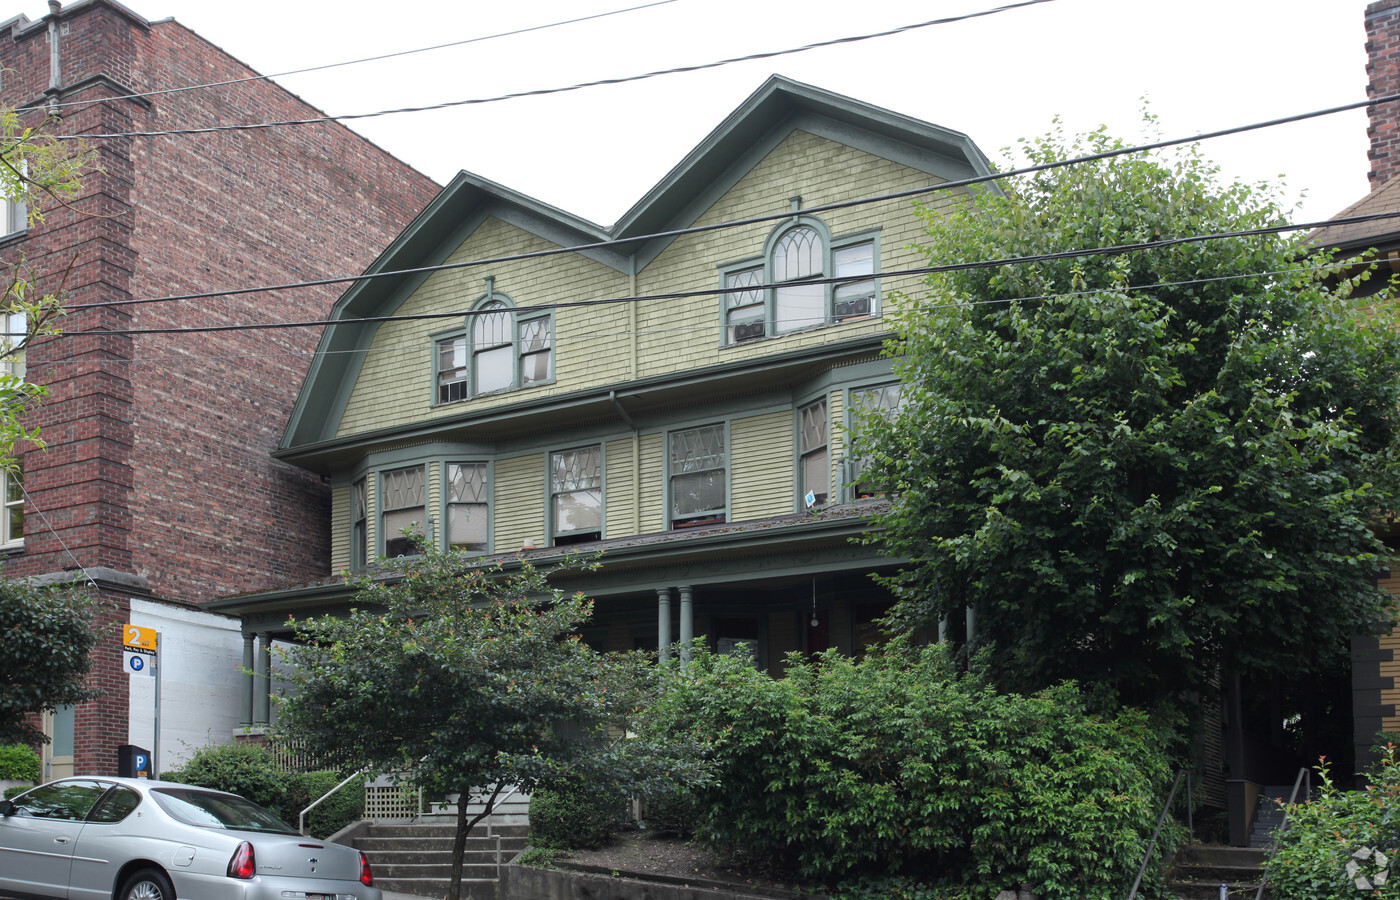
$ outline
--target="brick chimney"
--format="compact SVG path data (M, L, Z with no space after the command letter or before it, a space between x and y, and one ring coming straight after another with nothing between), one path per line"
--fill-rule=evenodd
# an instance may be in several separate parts
M1400 94L1400 0L1375 0L1366 8L1368 97L1375 97ZM1371 164L1369 176L1371 190L1375 191L1400 172L1400 100L1368 108L1370 119L1368 130L1371 146L1368 154Z

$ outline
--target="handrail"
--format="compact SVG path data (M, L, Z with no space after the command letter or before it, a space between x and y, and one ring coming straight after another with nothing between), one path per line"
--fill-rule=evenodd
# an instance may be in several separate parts
M367 774L367 769L361 769L350 775L300 812L298 830L300 834L306 835L306 815L313 809L353 780Z
M1184 768L1177 772L1167 799L1164 804L1155 829L1145 852L1144 857L1127 900L1135 900L1141 881L1150 862L1151 856L1177 791L1184 776L1187 784L1187 800L1188 834L1191 840L1194 840L1194 828L1192 820L1191 789L1190 771Z
M1296 802L1299 787L1306 781L1307 787L1305 796L1311 797L1310 770L1306 767L1301 767L1297 776L1288 803L1285 807L1283 818L1275 834L1281 834L1288 826L1288 820L1291 808ZM1263 895L1267 881L1267 871L1261 874L1260 882L1255 895L1255 900L1262 900Z

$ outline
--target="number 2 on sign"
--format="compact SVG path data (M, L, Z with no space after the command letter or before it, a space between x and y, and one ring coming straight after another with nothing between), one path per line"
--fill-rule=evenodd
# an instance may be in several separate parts
M156 649L157 633L154 629L130 624L125 624L123 628L123 644L128 647L154 652Z

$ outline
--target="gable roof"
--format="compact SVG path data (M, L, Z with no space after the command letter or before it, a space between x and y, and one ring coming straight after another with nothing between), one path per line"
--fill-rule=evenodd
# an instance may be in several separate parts
M442 263L490 215L564 248L619 242L578 252L627 275L644 267L675 238L657 234L687 227L794 130L800 130L879 155L942 180L952 181L991 173L988 161L969 136L774 74L609 229L463 170L365 271L369 278L354 282L337 301L286 428L277 456L296 456L296 449L331 439L379 323L348 320L390 315L432 273L422 270Z

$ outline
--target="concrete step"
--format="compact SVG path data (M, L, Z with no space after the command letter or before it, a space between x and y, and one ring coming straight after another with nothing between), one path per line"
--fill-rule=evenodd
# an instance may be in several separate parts
M1228 885L1228 900L1254 900L1258 887L1258 882L1247 882L1241 883L1213 881L1174 881L1167 884L1167 890L1179 900L1219 900L1221 883ZM1272 893L1267 887L1264 893L1265 900L1272 900Z
M445 823L381 822L369 824L366 834L370 837L400 837L409 836L417 838L451 838L456 832L455 821ZM468 838L500 835L504 837L528 837L528 823L493 822L479 824L469 832Z
M374 885L382 891L408 894L428 898L446 898L449 888L449 882L447 878L437 879L381 879L376 877ZM469 880L464 878L461 884L461 897L465 900L496 900L497 882L494 878L489 880Z
M382 880L426 880L445 879L450 875L451 867L434 865L402 865L386 866L382 871L371 859L371 864L374 869L376 883ZM478 880L494 880L498 875L498 868L493 862L489 864L463 865L463 877Z
M403 865L429 865L450 866L452 857L451 850L419 850L383 851L365 850L366 854L377 871L380 865L392 866ZM494 864L498 858L494 848L490 850L467 850L463 855L464 864ZM522 848L508 848L503 846L500 853L501 860L508 860Z

